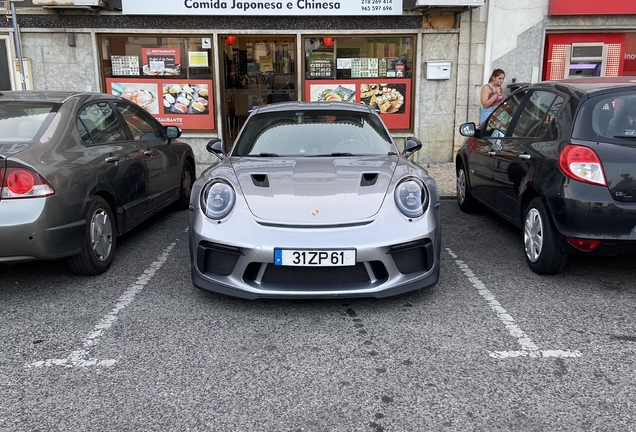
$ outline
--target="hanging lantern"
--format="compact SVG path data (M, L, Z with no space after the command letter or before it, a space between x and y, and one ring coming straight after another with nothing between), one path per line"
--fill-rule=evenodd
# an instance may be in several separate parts
M234 36L228 36L226 37L225 38L225 43L228 45L233 45L235 43L236 39L236 37Z
M332 38L323 38L323 44L328 47L332 47L334 44L334 39Z

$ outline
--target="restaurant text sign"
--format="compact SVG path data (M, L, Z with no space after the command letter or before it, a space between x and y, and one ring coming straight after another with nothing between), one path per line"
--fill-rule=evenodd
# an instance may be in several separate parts
M274 16L288 15L303 16L368 16L401 15L403 10L403 0L251 0L154 0L150 2L146 0L122 0L123 14L132 15L216 15L261 16L265 15Z

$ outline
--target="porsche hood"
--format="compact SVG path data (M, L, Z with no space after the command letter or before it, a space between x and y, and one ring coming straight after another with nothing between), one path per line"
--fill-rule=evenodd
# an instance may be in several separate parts
M232 165L247 203L254 216L272 223L287 223L294 220L294 224L342 224L351 223L373 217L379 210L385 198L394 172L399 161L399 156L392 156L317 158L308 157L290 158L245 158L233 161Z

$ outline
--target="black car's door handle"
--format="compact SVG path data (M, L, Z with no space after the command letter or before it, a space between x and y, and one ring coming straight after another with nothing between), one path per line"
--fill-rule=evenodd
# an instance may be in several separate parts
M121 159L117 156L112 156L105 158L105 162L110 163L114 163L119 161Z
M495 156L496 154L496 152L494 151L489 151L488 154L490 156Z
M519 158L525 160L527 160L531 158L531 155L526 154L523 154L519 155Z

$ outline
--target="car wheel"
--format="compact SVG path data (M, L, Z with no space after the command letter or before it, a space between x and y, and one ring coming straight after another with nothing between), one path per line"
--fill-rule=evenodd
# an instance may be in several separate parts
M528 265L535 273L542 274L557 274L564 270L567 263L568 255L557 243L555 233L545 207L539 198L534 198L527 207L524 222L524 246Z
M462 163L457 170L457 183L456 181L457 190L456 192L458 204L461 210L468 213L474 210L476 203L469 189L468 181L468 177L465 168Z
M192 187L193 183L195 179L194 169L192 165L189 161L185 161L183 169L181 179L180 189L179 196L178 200L176 204L177 209L183 210L188 209L191 195Z
M84 247L83 251L78 255L69 257L68 262L71 269L74 273L82 275L96 275L105 272L110 266L113 260L116 246L116 229L112 211L107 202L101 196L95 196L89 208L86 220Z

